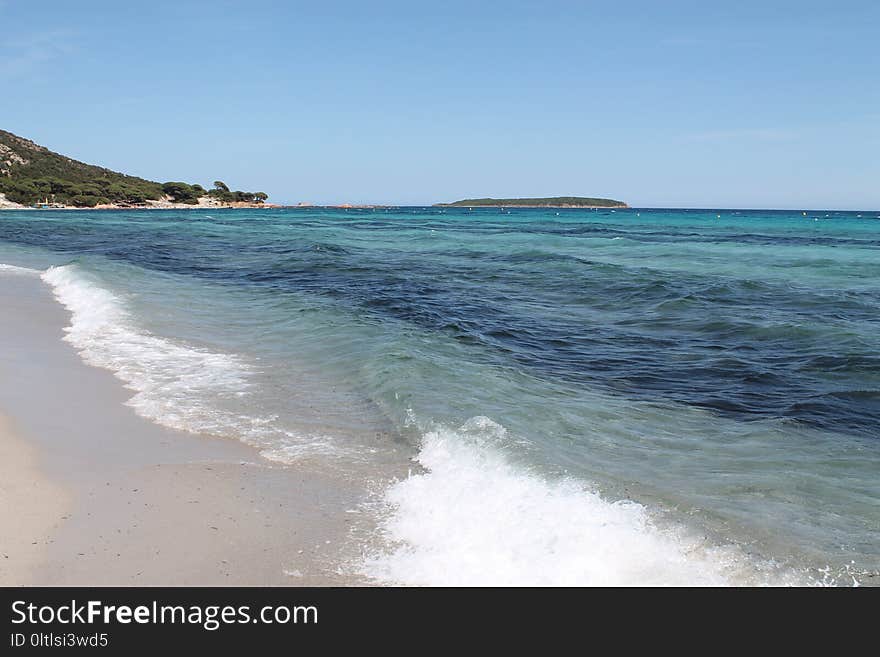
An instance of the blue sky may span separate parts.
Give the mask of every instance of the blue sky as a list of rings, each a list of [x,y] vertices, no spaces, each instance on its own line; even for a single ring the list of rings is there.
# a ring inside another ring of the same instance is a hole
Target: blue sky
[[[0,126],[72,157],[153,179],[210,183],[219,177],[235,188],[267,191],[275,202],[429,203],[476,196],[598,195],[622,199],[639,206],[880,209],[880,2],[859,2],[609,2],[457,2],[271,2],[266,0],[190,2],[0,0]]]

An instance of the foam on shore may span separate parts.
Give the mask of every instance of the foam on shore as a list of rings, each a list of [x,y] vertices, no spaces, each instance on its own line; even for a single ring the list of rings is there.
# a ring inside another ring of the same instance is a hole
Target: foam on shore
[[[761,572],[737,547],[717,547],[679,527],[659,527],[645,507],[633,501],[608,501],[579,481],[568,478],[552,480],[511,463],[504,455],[501,443],[505,429],[488,418],[473,418],[457,429],[436,428],[426,433],[417,461],[427,470],[394,484],[384,497],[390,509],[382,527],[392,549],[370,555],[361,567],[378,581],[410,585],[482,585],[721,586],[741,584],[781,584],[780,577]]]
[[[0,263],[0,274],[34,276],[39,276],[42,272],[39,270],[23,267],[8,264]]]
[[[149,333],[137,325],[126,306],[125,299],[105,288],[75,265],[51,267],[42,273],[42,279],[50,285],[57,300],[71,312],[71,323],[65,330],[65,339],[73,345],[86,363],[109,370],[135,393],[127,403],[141,416],[169,428],[224,437],[235,437],[258,448],[265,457],[275,461],[292,462],[307,454],[332,452],[334,448],[325,437],[301,436],[278,425],[275,416],[253,416],[245,412],[248,404],[242,402],[250,392],[252,371],[248,363],[236,355],[199,348]]]

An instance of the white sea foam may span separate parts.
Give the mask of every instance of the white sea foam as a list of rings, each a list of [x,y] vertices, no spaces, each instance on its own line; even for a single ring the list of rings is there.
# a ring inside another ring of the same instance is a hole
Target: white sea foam
[[[416,585],[726,585],[738,583],[768,583],[738,548],[713,546],[682,529],[659,527],[645,507],[630,501],[610,502],[575,479],[552,480],[511,463],[498,445],[504,429],[487,418],[474,418],[456,430],[437,428],[426,433],[417,461],[427,470],[393,485],[385,495],[391,510],[381,525],[391,549],[367,557],[360,567],[380,582]]]
[[[41,276],[50,285],[56,297],[71,313],[71,324],[65,329],[67,341],[75,346],[86,363],[109,370],[135,393],[127,403],[140,415],[161,425],[190,432],[237,438],[258,448],[265,457],[275,461],[292,462],[306,455],[333,452],[326,437],[301,436],[278,425],[276,416],[253,416],[245,412],[253,371],[245,360],[235,355],[199,348],[152,334],[137,325],[128,309],[124,298],[100,286],[74,265],[48,268]]]
[[[33,276],[38,276],[42,273],[40,270],[0,263],[0,274]]]

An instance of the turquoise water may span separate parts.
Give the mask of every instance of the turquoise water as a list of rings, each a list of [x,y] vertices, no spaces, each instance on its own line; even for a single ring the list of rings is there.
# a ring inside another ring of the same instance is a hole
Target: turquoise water
[[[411,477],[376,492],[384,544],[352,567],[383,581],[411,583],[877,583],[880,556],[880,213],[646,210],[402,209],[121,212],[3,212],[0,223],[0,283],[3,275],[41,275],[72,315],[68,338],[90,364],[111,369],[132,389],[134,410],[160,424],[247,441],[271,459],[293,465],[321,461],[349,471],[369,489],[401,459],[413,459]]]

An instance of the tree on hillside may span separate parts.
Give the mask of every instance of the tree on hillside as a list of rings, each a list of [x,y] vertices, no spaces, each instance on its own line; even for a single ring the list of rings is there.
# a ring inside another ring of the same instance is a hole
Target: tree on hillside
[[[204,193],[222,203],[229,203],[242,202],[251,203],[256,202],[260,203],[267,199],[268,195],[262,192],[252,192],[237,190],[232,192],[226,184],[221,181],[214,181],[214,188]]]
[[[0,163],[3,173],[0,177],[0,193],[4,193],[9,200],[25,204],[32,204],[50,197],[59,203],[79,205],[87,207],[108,202],[139,204],[148,199],[159,200],[163,193],[159,183],[115,172],[99,167],[76,161],[44,148],[11,133],[0,130],[0,151],[7,154]]]
[[[190,204],[197,204],[199,198],[202,194],[192,186],[183,182],[167,182],[162,185],[162,191],[176,202]]]

